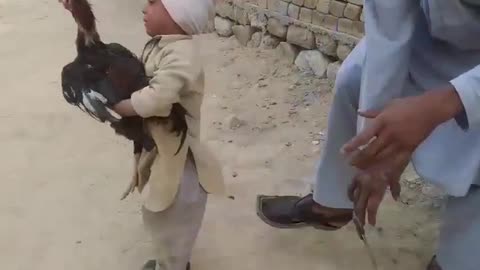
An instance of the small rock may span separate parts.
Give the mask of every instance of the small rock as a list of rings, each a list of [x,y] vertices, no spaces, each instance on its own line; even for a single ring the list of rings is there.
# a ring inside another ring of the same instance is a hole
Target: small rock
[[[420,184],[421,178],[417,176],[413,176],[415,177],[407,177],[405,180],[406,182],[416,184]]]
[[[316,140],[312,141],[312,144],[315,145],[319,145],[320,143],[320,141],[319,140]]]
[[[230,198],[228,199],[235,200],[235,197],[231,195],[227,197]]]
[[[224,37],[229,37],[233,35],[233,29],[232,31],[233,23],[233,22],[227,19],[222,18],[217,16],[216,18],[215,16],[215,29],[218,35]]]
[[[434,186],[424,186],[422,189],[422,193],[426,196],[432,198],[441,198],[444,196],[444,192],[441,189]]]
[[[334,0],[330,2],[329,11],[333,16],[340,18],[344,17],[343,16],[346,5],[346,3],[339,1]]]
[[[236,129],[244,125],[245,125],[245,121],[241,120],[237,117],[235,115],[231,115],[227,117],[226,122],[230,129]]]
[[[303,72],[310,73],[308,74],[313,74],[319,78],[323,78],[325,77],[330,60],[326,57],[320,52],[316,50],[306,50],[301,52],[298,56],[295,61],[295,65]]]
[[[281,15],[286,16],[288,11],[288,3],[284,1],[278,0],[269,0],[268,6],[268,10],[269,9],[278,13]]]
[[[279,39],[270,35],[266,34],[265,34],[262,39],[260,47],[264,49],[274,49],[279,45],[280,41]]]
[[[294,2],[292,3],[298,6],[303,6],[305,1],[303,0],[289,0],[286,2]]]
[[[363,6],[364,5],[364,1],[362,0],[348,0],[348,2],[352,3],[359,6]]]
[[[265,14],[259,13],[253,13],[249,14],[250,25],[254,28],[255,28],[261,31],[265,31],[267,27],[268,19],[268,18]]]
[[[268,20],[267,29],[269,33],[275,36],[280,38],[284,38],[287,36],[287,32],[288,28],[277,19],[273,18],[272,18]]]
[[[283,58],[290,63],[293,64],[300,51],[300,49],[294,45],[291,44],[286,42],[281,42],[278,46],[276,50],[278,55]]]
[[[261,88],[267,87],[268,85],[268,83],[264,80],[260,80],[258,83],[258,87]]]
[[[76,241],[76,244],[81,244],[83,242],[79,240],[80,241]]]
[[[315,46],[315,38],[312,32],[308,29],[293,25],[290,25],[287,32],[287,37],[286,37],[288,42],[299,46],[308,49],[313,49]]]
[[[359,20],[362,12],[362,8],[359,6],[352,4],[348,3],[344,11],[344,16],[349,19],[356,21]]]
[[[299,19],[301,21],[307,23],[312,23],[312,19],[313,11],[310,9],[302,7],[300,10]]]
[[[249,22],[249,17],[247,12],[245,9],[238,6],[235,6],[234,11],[235,21],[242,25],[247,25],[251,22]]]
[[[228,140],[228,143],[233,143],[233,140]]]
[[[315,9],[318,3],[318,0],[305,0],[304,2],[304,6],[307,8],[311,9]]]
[[[327,68],[327,76],[329,84],[332,86],[335,84],[336,77],[339,69],[340,69],[341,65],[341,62],[337,61],[337,62],[330,63]]]
[[[263,36],[261,32],[254,32],[252,36],[250,41],[247,43],[247,47],[256,48],[260,46],[262,41],[262,38]]]
[[[251,26],[235,25],[237,26],[233,26],[232,29],[233,33],[239,42],[242,46],[247,46],[248,42],[250,41],[252,36],[254,32],[254,30]]]
[[[288,142],[284,145],[288,147],[292,146],[292,143],[291,142]]]
[[[351,52],[352,50],[352,48],[346,45],[342,44],[340,44],[337,49],[337,55],[340,60],[344,61]]]
[[[238,175],[238,173],[237,172],[233,172],[232,175],[232,177],[236,178]]]
[[[230,3],[224,1],[220,1],[216,6],[216,13],[222,17],[227,18],[234,19],[234,6]]]
[[[325,33],[320,33],[322,34],[316,34],[316,45],[318,49],[318,50],[327,55],[332,56],[337,56],[337,41],[333,39],[333,36],[329,34]]]
[[[291,3],[288,7],[288,9],[287,13],[288,17],[290,17],[294,19],[299,19],[300,9],[300,7],[296,5],[292,4]]]

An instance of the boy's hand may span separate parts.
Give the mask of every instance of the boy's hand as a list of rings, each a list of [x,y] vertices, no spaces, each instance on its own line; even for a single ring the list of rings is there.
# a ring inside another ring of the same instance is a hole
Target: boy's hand
[[[113,110],[121,116],[124,117],[132,116],[136,116],[138,115],[134,109],[130,99],[126,99],[128,100],[124,100],[118,103],[113,106]]]
[[[63,4],[64,8],[70,11],[72,11],[72,7],[71,0],[58,0],[58,2]]]

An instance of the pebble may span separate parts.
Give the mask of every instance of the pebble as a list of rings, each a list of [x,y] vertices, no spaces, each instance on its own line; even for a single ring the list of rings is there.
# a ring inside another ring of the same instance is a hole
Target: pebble
[[[291,142],[287,142],[285,145],[288,147],[292,146],[292,143]]]
[[[317,76],[319,78],[324,78],[326,75],[327,69],[330,62],[329,58],[325,57],[321,52],[314,50],[306,50],[301,52],[298,56],[295,61],[295,65],[303,72]]]
[[[405,179],[408,183],[410,183],[419,184],[421,180],[421,178],[417,177],[409,177]]]
[[[315,145],[319,145],[320,143],[320,141],[316,140],[312,141],[312,144]]]
[[[434,186],[424,186],[422,189],[422,193],[427,196],[431,198],[441,198],[444,194],[441,189]]]
[[[241,120],[236,116],[235,115],[231,115],[227,117],[226,122],[230,128],[231,129],[236,129],[244,125],[245,125],[245,121]]]

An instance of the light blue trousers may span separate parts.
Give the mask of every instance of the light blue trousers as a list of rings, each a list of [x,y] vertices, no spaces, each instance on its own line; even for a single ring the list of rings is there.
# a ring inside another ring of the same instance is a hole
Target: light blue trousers
[[[365,44],[362,40],[355,48],[345,61],[338,72],[335,87],[335,95],[329,116],[327,139],[317,169],[314,188],[314,198],[316,202],[322,205],[335,208],[352,208],[352,204],[347,196],[347,188],[355,172],[348,164],[339,151],[343,144],[357,134],[357,111],[359,100],[360,85],[362,70],[362,64],[365,53]],[[480,270],[480,264],[480,223],[480,188],[472,188],[466,197],[450,197],[443,216],[437,255],[437,259],[443,270]]]

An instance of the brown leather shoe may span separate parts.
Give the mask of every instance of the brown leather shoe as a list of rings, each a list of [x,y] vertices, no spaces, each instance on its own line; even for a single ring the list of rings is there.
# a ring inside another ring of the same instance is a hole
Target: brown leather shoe
[[[348,223],[352,220],[352,209],[329,209],[329,214],[327,215],[314,211],[315,207],[323,208],[313,200],[313,194],[302,197],[296,196],[271,196],[259,195],[257,198],[257,215],[266,223],[277,228],[294,228],[311,226],[318,229],[327,230],[337,230]]]
[[[427,267],[426,270],[442,270],[442,268],[441,268],[436,260],[436,256],[434,256]]]

